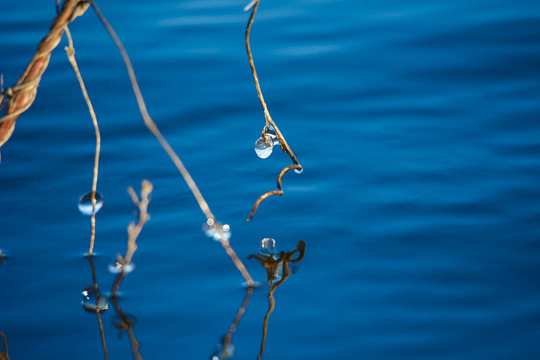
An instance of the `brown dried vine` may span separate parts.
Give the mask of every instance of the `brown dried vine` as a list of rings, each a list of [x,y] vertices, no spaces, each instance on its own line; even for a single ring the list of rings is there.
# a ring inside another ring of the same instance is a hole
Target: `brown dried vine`
[[[250,215],[245,221],[251,221],[261,202],[265,199],[273,195],[283,195],[281,184],[283,175],[290,170],[295,169],[299,174],[303,171],[302,167],[274,121],[272,119],[269,112],[261,90],[251,50],[249,39],[252,24],[260,2],[260,0],[253,0],[243,9],[246,11],[252,8],[252,11],[248,21],[245,33],[245,40],[248,57],[259,99],[263,108],[266,123],[262,132],[261,138],[265,140],[268,127],[271,126],[274,128],[281,149],[288,154],[293,162],[293,164],[284,168],[280,173],[277,180],[278,190],[269,191],[259,197],[253,207]]]
[[[72,22],[75,18],[83,14],[91,2],[83,0],[66,0],[63,4],[57,16],[52,24],[48,35],[42,39],[34,56],[25,70],[15,85],[2,91],[0,98],[0,110],[7,104],[7,108],[4,116],[0,118],[0,147],[2,147],[10,138],[14,130],[16,121],[19,116],[30,107],[35,99],[40,80],[48,65],[52,51],[57,47],[68,24]]]

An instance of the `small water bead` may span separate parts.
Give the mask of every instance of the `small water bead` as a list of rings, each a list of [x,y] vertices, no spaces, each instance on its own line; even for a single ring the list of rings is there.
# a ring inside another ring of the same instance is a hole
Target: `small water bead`
[[[92,192],[89,192],[89,193],[85,195],[80,198],[78,207],[81,213],[88,216],[92,215],[92,209],[93,211],[92,202]],[[98,192],[96,192],[95,195],[95,213],[96,213],[100,210],[103,205],[103,199],[102,195]]]
[[[211,359],[212,360],[223,360],[232,358],[234,356],[235,348],[234,344],[230,343],[229,343],[226,348],[227,349],[223,349],[223,345],[222,344],[218,344]]]
[[[94,286],[88,286],[83,290],[82,295],[82,305],[85,310],[92,313],[103,312],[108,309],[108,302],[106,297],[102,297],[97,294]]]
[[[230,226],[228,224],[224,224],[217,222],[213,219],[209,219],[202,227],[203,232],[209,237],[216,241],[220,241],[223,240],[228,241],[231,236]]]
[[[261,137],[255,142],[255,151],[258,157],[263,159],[268,158],[271,154],[273,150],[274,142],[273,138],[269,135],[267,133],[265,137],[266,141]]]
[[[297,169],[296,168],[294,169],[295,173],[300,174],[304,173],[303,172],[303,168]]]
[[[269,258],[276,259],[277,254],[278,254],[276,249],[275,246],[275,240],[271,238],[264,238],[261,242],[261,246],[259,252],[260,255],[264,257]]]
[[[128,274],[132,272],[135,268],[135,264],[131,262],[131,263],[124,265],[123,266],[120,262],[116,261],[109,265],[108,268],[109,272],[114,274],[118,274],[122,272],[125,274]]]

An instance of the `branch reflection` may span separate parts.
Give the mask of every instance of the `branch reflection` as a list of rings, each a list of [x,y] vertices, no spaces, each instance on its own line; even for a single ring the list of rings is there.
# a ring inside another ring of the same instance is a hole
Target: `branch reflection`
[[[0,332],[1,337],[2,335],[3,341],[4,351],[0,350],[0,360],[10,360],[8,352],[7,338],[5,334],[1,331]]]
[[[93,285],[87,287],[83,290],[82,295],[82,305],[84,310],[90,313],[94,313],[96,314],[99,326],[102,345],[104,352],[105,360],[108,360],[108,352],[105,340],[105,337],[103,325],[101,317],[101,313],[108,309],[108,305],[107,298],[102,296],[99,290],[96,274],[95,267],[93,260],[93,255],[89,254],[87,257],[90,263],[92,273]]]
[[[270,288],[268,296],[269,306],[263,322],[263,333],[258,360],[262,358],[264,351],[265,342],[267,334],[267,329],[269,317],[275,306],[275,302],[274,293],[277,288],[284,283],[286,279],[290,276],[291,272],[289,268],[289,263],[295,263],[299,262],[304,258],[305,248],[305,242],[300,239],[295,250],[290,252],[281,251],[278,256],[275,246],[275,240],[270,238],[266,238],[262,240],[259,255],[250,255],[248,259],[255,258],[266,270],[266,274]],[[298,252],[298,257],[294,259],[293,258]]]
[[[120,338],[122,338],[124,331],[128,332],[133,354],[134,360],[143,360],[143,358],[139,351],[140,344],[137,340],[134,333],[133,326],[136,322],[136,318],[123,312],[119,304],[118,297],[118,292],[122,279],[128,274],[122,270],[116,277],[113,287],[111,299],[114,307],[119,318],[114,320],[114,325],[120,329]]]
[[[210,358],[212,360],[221,360],[231,358],[233,357],[235,348],[232,342],[232,337],[237,328],[244,313],[248,305],[254,289],[254,286],[247,286],[246,294],[239,309],[238,310],[233,322],[229,328],[225,336],[223,336],[221,343],[217,346],[213,354]]]

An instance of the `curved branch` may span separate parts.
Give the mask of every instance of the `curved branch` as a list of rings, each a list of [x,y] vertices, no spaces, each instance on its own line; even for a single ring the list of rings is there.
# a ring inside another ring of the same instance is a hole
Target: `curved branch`
[[[302,171],[302,166],[298,164],[294,164],[286,167],[282,170],[278,176],[277,183],[278,190],[269,191],[259,197],[255,203],[252,209],[250,216],[245,221],[251,221],[255,214],[261,202],[265,199],[271,196],[275,195],[279,195],[279,196],[283,195],[282,184],[282,179],[285,173],[293,169]]]

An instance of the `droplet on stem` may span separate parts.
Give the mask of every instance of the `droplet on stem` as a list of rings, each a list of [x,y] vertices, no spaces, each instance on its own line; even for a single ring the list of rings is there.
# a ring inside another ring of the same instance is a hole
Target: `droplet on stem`
[[[126,264],[124,265],[117,261],[116,261],[111,264],[108,267],[109,272],[114,274],[118,274],[122,272],[125,274],[128,274],[132,272],[135,268],[135,264],[131,262],[132,263]]]
[[[88,216],[92,215],[93,210],[92,201],[92,192],[87,193],[89,194],[84,195],[80,198],[78,207],[80,211],[83,215],[88,215]],[[95,206],[94,213],[96,213],[100,210],[103,205],[103,199],[102,195],[98,192],[96,192],[95,195]]]
[[[217,241],[221,241],[223,240],[228,241],[231,236],[231,232],[229,224],[223,224],[212,219],[208,219],[206,223],[201,227],[205,235]]]
[[[265,140],[261,137],[255,142],[255,151],[258,157],[259,157],[263,159],[268,158],[271,154],[273,150],[274,142],[274,140],[271,135],[267,134],[266,133]]]
[[[264,257],[276,259],[277,253],[277,251],[275,247],[275,240],[271,238],[264,238],[261,242],[261,246],[259,252],[260,255]]]
[[[108,309],[108,303],[106,297],[101,297],[96,291],[95,286],[88,286],[83,290],[82,295],[82,305],[85,310],[93,313],[102,312]]]

